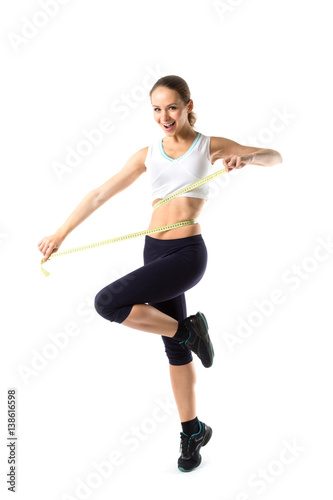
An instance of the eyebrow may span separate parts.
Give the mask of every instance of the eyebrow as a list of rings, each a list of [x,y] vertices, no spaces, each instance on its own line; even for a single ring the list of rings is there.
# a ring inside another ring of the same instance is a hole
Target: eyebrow
[[[170,106],[174,104],[178,104],[176,103],[172,103],[167,105]],[[154,107],[158,107],[158,105],[155,105],[153,104]]]

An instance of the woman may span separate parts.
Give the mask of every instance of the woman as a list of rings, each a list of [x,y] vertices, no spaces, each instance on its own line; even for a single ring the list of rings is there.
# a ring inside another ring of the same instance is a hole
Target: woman
[[[213,430],[197,418],[195,393],[196,373],[191,352],[195,352],[205,367],[209,367],[213,364],[214,351],[208,332],[207,320],[202,312],[187,317],[185,292],[199,282],[203,276],[207,265],[207,251],[199,223],[193,220],[193,224],[145,236],[144,253],[144,265],[103,288],[95,297],[95,308],[102,317],[134,329],[161,335],[169,362],[171,383],[182,427],[181,438],[181,455],[178,459],[178,469],[187,473],[201,464],[200,448],[210,440]],[[196,117],[193,111],[193,103],[187,83],[178,76],[170,75],[161,78],[156,82],[150,92],[154,118],[165,134],[164,138],[136,152],[119,172],[102,185],[88,193],[66,221],[53,235],[44,238],[37,244],[46,262],[51,253],[57,251],[67,235],[94,211],[112,197],[129,186],[144,172],[148,172],[153,191],[152,206],[167,195],[208,175],[215,160],[222,159],[227,172],[234,168],[241,168],[247,164],[270,166],[283,162],[281,156],[277,151],[243,146],[233,141],[220,137],[209,137],[194,130]],[[197,218],[209,196],[209,184],[204,184],[168,202],[154,210],[148,229]]]

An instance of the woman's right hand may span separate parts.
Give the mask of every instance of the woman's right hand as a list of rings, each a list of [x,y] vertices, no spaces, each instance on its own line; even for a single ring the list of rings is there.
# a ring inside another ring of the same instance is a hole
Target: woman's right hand
[[[43,262],[45,263],[48,259],[51,254],[57,252],[62,243],[64,239],[65,238],[61,237],[57,232],[55,234],[45,237],[37,244],[38,248],[44,256],[44,258]]]

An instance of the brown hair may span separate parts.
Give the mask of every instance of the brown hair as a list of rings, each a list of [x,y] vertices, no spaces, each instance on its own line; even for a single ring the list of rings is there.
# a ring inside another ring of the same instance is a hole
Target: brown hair
[[[175,75],[169,75],[160,78],[154,85],[150,91],[149,95],[151,95],[156,88],[162,86],[176,91],[186,106],[191,98],[190,91],[189,87],[186,81],[180,77]],[[196,115],[193,111],[188,114],[188,119],[191,126],[193,127],[197,119]]]

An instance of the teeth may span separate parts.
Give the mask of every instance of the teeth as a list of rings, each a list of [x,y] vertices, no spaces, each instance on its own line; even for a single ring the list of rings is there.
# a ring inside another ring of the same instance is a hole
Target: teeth
[[[174,122],[170,124],[164,124],[164,126],[169,127],[172,125],[173,125]]]

